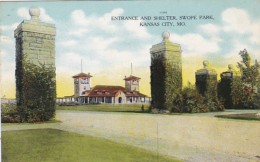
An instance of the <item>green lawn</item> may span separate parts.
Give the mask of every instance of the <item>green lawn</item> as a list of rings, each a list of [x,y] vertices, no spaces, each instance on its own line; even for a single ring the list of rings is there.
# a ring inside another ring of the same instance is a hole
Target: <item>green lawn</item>
[[[178,160],[161,156],[157,157],[156,153],[151,152],[138,148],[122,144],[115,143],[107,140],[102,139],[89,136],[80,135],[75,133],[68,132],[55,129],[38,129],[34,130],[10,131],[2,131],[2,162],[42,162],[40,161],[49,162],[115,162],[155,162],[159,161],[161,162],[180,161]]]
[[[236,114],[220,115],[216,115],[216,117],[222,118],[233,119],[248,120],[259,120],[260,122],[260,116],[256,116],[256,113],[244,113],[242,114]]]
[[[50,119],[52,120],[41,122],[27,123],[1,123],[1,126],[10,126],[17,125],[17,126],[21,125],[25,125],[40,124],[46,124],[59,123],[63,123],[61,121],[53,119]]]
[[[90,105],[86,105],[68,106],[58,106],[57,105],[56,110],[68,110],[85,111],[95,111],[112,112],[142,112],[142,108],[141,110],[142,104],[88,104]],[[147,105],[144,105],[144,112],[147,112],[148,110],[149,105],[145,104]]]

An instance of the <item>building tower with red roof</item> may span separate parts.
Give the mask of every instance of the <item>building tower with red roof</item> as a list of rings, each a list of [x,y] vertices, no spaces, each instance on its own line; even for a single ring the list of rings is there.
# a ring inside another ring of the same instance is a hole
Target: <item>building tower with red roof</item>
[[[125,82],[125,88],[130,91],[139,91],[139,81],[141,78],[131,75],[128,77],[125,76],[125,80],[124,78]]]
[[[91,82],[90,78],[93,77],[89,74],[91,73],[86,74],[81,72],[81,73],[78,74],[73,76],[74,80],[74,95],[75,97],[86,96],[86,95],[91,89]]]

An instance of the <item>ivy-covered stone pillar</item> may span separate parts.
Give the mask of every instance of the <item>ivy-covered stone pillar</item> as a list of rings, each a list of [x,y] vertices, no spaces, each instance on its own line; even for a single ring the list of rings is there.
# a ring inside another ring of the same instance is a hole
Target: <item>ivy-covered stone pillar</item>
[[[56,32],[55,25],[53,24],[41,22],[39,18],[40,14],[40,9],[34,7],[29,10],[29,14],[31,15],[31,20],[25,20],[20,23],[14,32],[14,36],[16,40],[16,69],[15,73],[16,77],[16,96],[17,104],[18,108],[27,109],[25,108],[32,107],[34,108],[40,105],[40,107],[44,107],[45,100],[50,101],[48,105],[51,107],[53,106],[53,99],[55,102],[56,92],[55,69],[55,38]],[[38,108],[42,110],[42,108]]]
[[[216,71],[212,68],[210,66],[208,61],[206,59],[203,63],[204,68],[197,70],[195,74],[196,80],[196,88],[201,95],[207,98],[214,99],[212,100],[217,100],[217,75]]]
[[[153,45],[150,50],[151,58],[151,64],[150,68],[151,72],[151,87],[152,105],[154,108],[161,109],[167,109],[171,111],[174,109],[173,101],[176,96],[181,92],[182,86],[182,70],[181,47],[179,44],[173,43],[169,40],[170,34],[169,32],[163,32],[162,35],[163,39],[161,43]]]
[[[241,79],[241,73],[233,68],[233,65],[229,64],[231,65],[228,65],[228,70],[226,71],[221,73],[220,78],[221,76],[221,79],[218,85],[218,97],[222,100],[223,100],[225,108],[228,109],[234,108],[233,107],[233,101],[232,96],[236,98],[238,98],[234,96],[239,95],[241,95],[239,91],[237,90],[241,89],[242,91],[242,87],[238,87],[239,82]],[[238,91],[237,94],[231,94],[235,92],[233,91]]]

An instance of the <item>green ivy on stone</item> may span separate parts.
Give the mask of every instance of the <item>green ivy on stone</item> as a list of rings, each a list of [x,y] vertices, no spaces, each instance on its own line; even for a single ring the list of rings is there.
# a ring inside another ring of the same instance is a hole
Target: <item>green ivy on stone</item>
[[[152,106],[155,108],[162,109],[166,110],[166,109],[171,111],[174,110],[174,104],[173,102],[177,95],[181,93],[182,83],[182,76],[181,69],[177,66],[174,65],[174,63],[164,58],[162,54],[158,54],[152,58],[151,67],[151,88],[152,102]]]
[[[51,66],[45,66],[44,64],[36,65],[31,63],[25,59],[24,60],[23,65],[19,74],[18,72],[16,77],[22,83],[17,85],[17,89],[21,90],[21,92],[18,96],[17,109],[21,116],[22,122],[34,122],[45,121],[49,120],[55,116],[56,91],[55,68]]]

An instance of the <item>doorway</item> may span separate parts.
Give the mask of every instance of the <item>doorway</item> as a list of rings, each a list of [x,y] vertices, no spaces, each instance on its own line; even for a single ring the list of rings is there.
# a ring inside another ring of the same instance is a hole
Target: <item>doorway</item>
[[[119,97],[118,99],[118,103],[122,103],[122,97]]]

